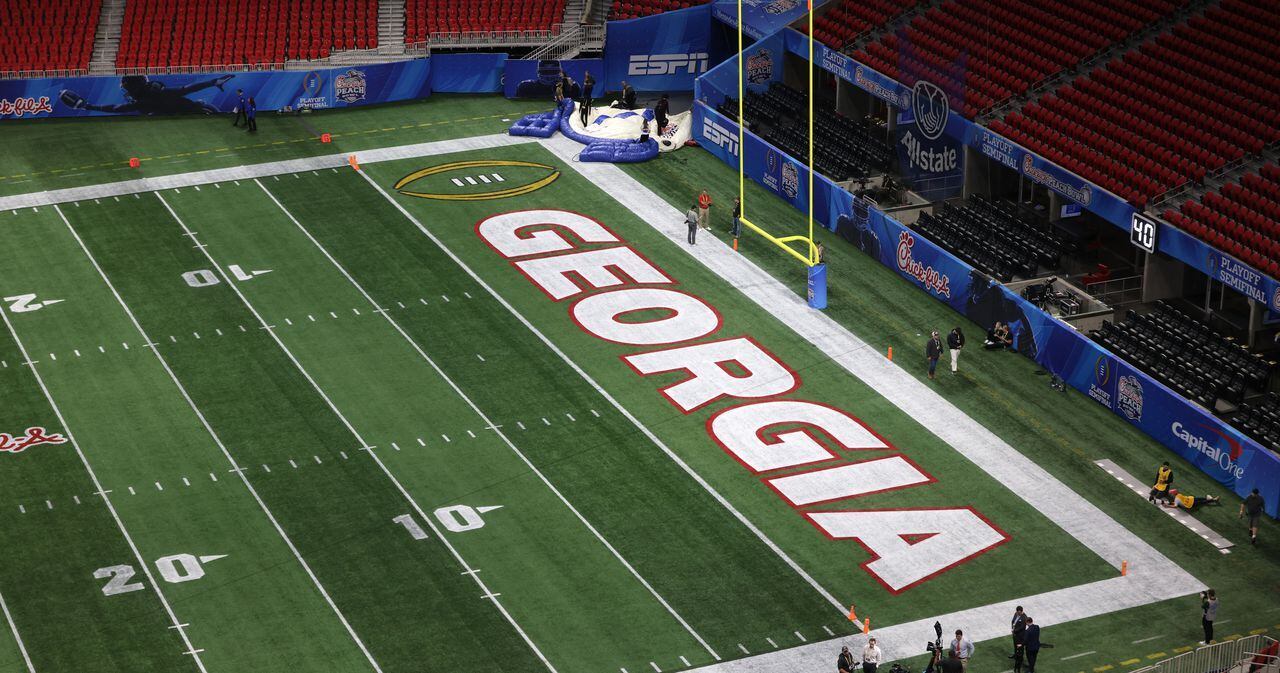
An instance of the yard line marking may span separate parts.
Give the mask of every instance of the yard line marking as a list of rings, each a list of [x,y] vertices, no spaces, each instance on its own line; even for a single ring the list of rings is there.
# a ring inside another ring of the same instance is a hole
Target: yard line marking
[[[356,633],[284,530],[227,448],[190,396],[188,392],[158,349],[151,349],[157,359],[192,410],[227,460],[233,467],[232,471],[236,473],[318,590],[370,663],[374,671],[382,673],[381,669],[361,639]],[[59,214],[73,236],[144,340],[150,341],[147,333],[90,251],[64,215],[58,210]],[[178,622],[161,593],[158,585],[137,549],[130,541],[136,557],[152,586],[161,599],[174,622]],[[157,191],[156,196],[174,219],[178,221],[184,231],[191,232]],[[189,649],[195,650],[183,630],[178,629]],[[119,521],[108,498],[104,494],[103,498],[113,516]],[[201,671],[205,670],[198,656],[193,655]],[[93,479],[95,485],[101,492],[102,488],[95,475]],[[67,436],[75,447],[75,442],[68,428]],[[217,478],[211,471],[209,475],[212,481],[216,482]],[[226,283],[231,283],[230,279],[226,279]],[[67,424],[62,420],[64,428]],[[206,250],[205,255],[210,256]]]
[[[530,459],[500,430],[494,431],[508,447],[544,484],[563,504],[668,612],[717,661],[722,659],[709,644],[692,627],[587,519],[560,491]],[[383,314],[384,319],[408,342],[419,355],[464,402],[472,409],[485,425],[494,425],[488,416],[397,322],[390,314]],[[348,280],[371,305],[378,307],[377,302],[365,289],[281,203],[263,187],[270,197],[295,224]],[[408,212],[389,196],[372,178],[362,172],[361,176],[401,212],[408,217]],[[411,221],[426,233],[425,228],[410,216]],[[474,277],[474,273],[467,267],[462,267]],[[461,265],[461,261],[454,257],[455,262]],[[442,295],[447,303],[448,298]]]
[[[847,608],[753,523],[735,507],[707,481],[676,454],[646,426],[556,345],[439,239],[367,174],[361,171],[361,177],[377,191],[479,285],[582,378],[647,437],[650,441],[680,467],[806,582],[842,615],[847,614]]]
[[[766,640],[773,648],[777,649],[779,647],[778,646],[775,641],[771,638],[766,638]]]
[[[442,534],[432,518],[416,501],[375,452],[369,451],[369,455],[424,522],[463,568],[469,570],[470,566],[446,536]],[[268,334],[362,447],[369,447],[368,443],[299,361],[293,353],[274,331],[268,330]],[[495,596],[491,601],[551,673],[557,673],[556,669]],[[266,326],[266,321],[249,300],[231,280],[226,271],[206,248],[203,253],[226,283],[260,323]],[[259,181],[254,179],[262,191],[296,223],[292,216],[266,187]],[[185,230],[187,226],[165,202],[166,209]],[[493,594],[478,576],[472,575],[478,586],[487,593]],[[380,672],[375,661],[370,656],[370,661]]]
[[[101,493],[103,501],[148,581],[173,624],[181,623],[177,617],[152,573],[150,567],[144,559],[107,494],[75,437],[60,408],[52,396],[43,378],[36,367],[32,365],[30,370],[61,425],[66,437],[72,446],[97,490]],[[0,318],[4,323],[23,357],[30,361],[30,357],[24,343],[18,335],[10,320],[6,311],[0,311]],[[185,632],[179,629],[183,644],[190,650],[195,649]],[[208,673],[202,661],[197,655],[193,655],[193,659],[201,673]],[[55,204],[55,209],[66,223],[65,217],[60,210]]]
[[[1132,641],[1132,644],[1139,644],[1155,640],[1164,636],[1160,635],[1157,635],[1150,637]]]
[[[18,646],[20,652],[29,672],[30,673],[35,673],[35,669],[33,665],[11,614],[2,594],[0,594],[0,609],[3,613]]]
[[[481,569],[476,568],[474,569],[469,569],[459,574],[461,575],[472,575],[481,572]]]
[[[690,662],[682,655],[678,657],[681,660],[685,667],[687,667],[691,666]]]
[[[750,655],[750,653],[745,646],[741,643],[739,643],[738,646],[741,651],[746,655]]]
[[[1096,654],[1096,651],[1088,651],[1068,656],[1062,657],[1061,660],[1065,661],[1082,657],[1094,654]]]

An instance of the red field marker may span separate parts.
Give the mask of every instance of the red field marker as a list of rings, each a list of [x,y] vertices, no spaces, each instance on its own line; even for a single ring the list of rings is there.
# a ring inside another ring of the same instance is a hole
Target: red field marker
[[[330,133],[326,132],[321,134],[320,139],[321,142],[326,144],[331,143],[332,137]]]
[[[136,157],[131,157],[128,162],[129,167],[135,169],[140,167],[140,159]]]

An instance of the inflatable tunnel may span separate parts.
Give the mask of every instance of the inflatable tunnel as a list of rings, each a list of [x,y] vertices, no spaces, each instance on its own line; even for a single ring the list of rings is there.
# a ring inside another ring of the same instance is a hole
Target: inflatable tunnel
[[[564,108],[559,106],[556,110],[526,115],[512,125],[509,129],[509,134],[513,136],[527,136],[543,138],[550,138],[560,126]]]

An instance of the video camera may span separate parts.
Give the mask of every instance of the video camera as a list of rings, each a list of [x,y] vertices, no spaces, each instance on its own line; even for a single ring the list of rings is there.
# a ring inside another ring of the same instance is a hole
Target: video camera
[[[925,668],[924,673],[934,673],[940,670],[941,666],[941,662],[945,651],[942,634],[942,628],[939,621],[935,621],[934,627],[935,635],[935,639],[926,644],[926,651],[932,654],[929,664]]]

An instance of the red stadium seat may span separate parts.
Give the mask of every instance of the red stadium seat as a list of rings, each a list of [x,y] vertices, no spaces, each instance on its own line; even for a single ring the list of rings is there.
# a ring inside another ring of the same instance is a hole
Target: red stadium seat
[[[60,70],[87,71],[92,53],[102,0],[55,0],[43,2],[31,2],[27,0],[0,0],[0,40],[0,72]]]

